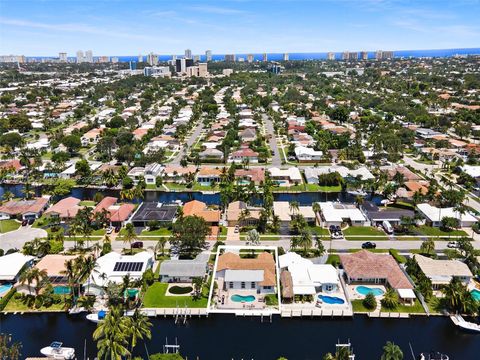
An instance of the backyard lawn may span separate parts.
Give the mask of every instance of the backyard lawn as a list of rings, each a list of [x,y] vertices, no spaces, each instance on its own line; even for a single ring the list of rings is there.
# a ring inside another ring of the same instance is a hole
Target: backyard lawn
[[[363,300],[352,300],[352,305],[353,311],[354,313],[361,312],[369,312],[373,311],[366,308],[363,304]]]
[[[381,308],[381,312],[386,312],[407,313],[425,313],[424,309],[419,300],[415,298],[415,302],[413,306],[402,305],[398,305],[395,309],[392,310],[386,309],[382,306]]]
[[[0,233],[4,233],[16,230],[21,226],[21,223],[16,221],[17,220],[10,219],[8,220],[1,220],[0,223]]]
[[[169,284],[165,283],[155,282],[153,285],[148,288],[144,296],[143,306],[147,308],[175,308],[178,306],[182,308],[186,306],[192,308],[206,308],[207,304],[208,297],[208,293],[209,289],[205,285],[202,292],[203,294],[202,298],[198,300],[193,300],[192,296],[165,296]]]
[[[14,294],[10,300],[3,311],[12,312],[23,312],[36,311],[49,312],[47,311],[56,312],[65,311],[65,304],[62,300],[59,304],[53,304],[48,307],[42,306],[39,308],[33,308],[27,304],[24,300],[20,298],[16,298]]]

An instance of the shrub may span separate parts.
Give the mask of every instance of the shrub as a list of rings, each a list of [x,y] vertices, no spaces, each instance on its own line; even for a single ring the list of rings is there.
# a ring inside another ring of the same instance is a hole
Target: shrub
[[[266,305],[271,306],[278,305],[278,299],[276,295],[274,294],[267,294],[269,295],[265,295],[265,301]]]
[[[374,310],[376,308],[377,304],[377,302],[374,294],[369,292],[363,300],[362,303],[364,307],[370,310]]]
[[[143,275],[143,279],[146,284],[150,286],[151,285],[154,283],[155,279],[155,275],[151,268],[145,271]]]
[[[402,264],[406,263],[406,258],[398,253],[398,250],[394,249],[389,249],[389,253],[398,263]]]
[[[50,241],[50,249],[48,253],[51,254],[57,254],[63,251],[64,250],[63,241],[59,241],[54,240]]]
[[[191,292],[194,289],[190,286],[173,286],[168,289],[168,291],[169,293],[177,295],[187,294]]]

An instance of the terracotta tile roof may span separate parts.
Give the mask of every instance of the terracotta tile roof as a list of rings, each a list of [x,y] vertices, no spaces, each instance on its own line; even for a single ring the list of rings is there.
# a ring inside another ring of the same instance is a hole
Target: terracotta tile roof
[[[135,209],[135,205],[126,203],[127,204],[122,204],[117,207],[118,206],[111,206],[108,210],[110,214],[110,221],[115,222],[122,222],[127,220]]]
[[[61,218],[71,218],[75,217],[79,210],[84,207],[78,205],[81,200],[74,197],[68,197],[61,200],[45,211],[45,214],[57,214]]]
[[[230,221],[238,221],[238,220],[241,215],[242,211],[247,209],[248,208],[250,214],[249,214],[248,218],[252,219],[256,219],[258,220],[260,218],[261,208],[256,208],[248,207],[246,203],[242,201],[236,201],[229,204],[227,210],[227,220]]]
[[[392,288],[397,289],[413,289],[412,285],[392,256],[388,254],[377,254],[366,250],[362,250],[352,254],[339,254],[340,260],[345,271],[350,278],[357,279],[385,279]]]
[[[231,154],[232,157],[258,157],[259,153],[256,152],[249,148],[244,148],[236,151]]]
[[[48,199],[44,198],[36,198],[29,200],[11,200],[6,203],[2,206],[0,206],[0,212],[2,212],[11,215],[22,215],[26,213],[37,213],[41,212],[48,203]]]
[[[265,172],[264,168],[251,168],[247,170],[245,169],[237,169],[234,174],[236,178],[249,178],[249,179],[257,184],[265,181]]]
[[[115,205],[118,200],[118,198],[114,197],[106,196],[108,197],[105,197],[98,203],[93,211],[93,213],[101,212],[103,209],[108,210],[109,207]]]
[[[424,195],[427,194],[428,190],[428,183],[421,183],[418,181],[406,181],[404,185],[410,191],[415,192],[420,191],[420,193]]]
[[[0,169],[13,169],[16,171],[18,171],[23,168],[19,160],[15,159],[11,159],[13,160],[8,160],[0,161]]]
[[[54,254],[50,254],[43,257],[43,258],[34,266],[40,270],[46,270],[49,277],[59,276],[63,277],[62,272],[65,271],[65,262],[72,259],[74,259],[79,255],[66,255]]]
[[[203,167],[199,170],[198,175],[200,176],[213,175],[217,175],[217,176],[221,175],[222,171],[219,169],[208,167]]]
[[[211,210],[207,208],[206,204],[197,200],[193,200],[185,204],[183,208],[183,212],[184,216],[196,216],[201,217],[208,223],[218,223],[220,219],[220,210]]]
[[[217,271],[220,271],[228,269],[233,270],[264,270],[264,280],[259,284],[262,286],[276,286],[275,271],[276,267],[273,255],[267,252],[260,253],[257,258],[251,259],[245,259],[236,254],[230,252],[226,252],[218,258]]]

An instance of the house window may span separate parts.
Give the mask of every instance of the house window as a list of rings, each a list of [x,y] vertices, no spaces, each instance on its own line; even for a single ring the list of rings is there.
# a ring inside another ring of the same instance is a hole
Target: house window
[[[232,289],[233,289],[234,284],[232,283],[234,282],[229,282],[229,288]]]
[[[270,290],[273,288],[270,286],[264,286],[263,288],[266,290]]]
[[[251,282],[251,289],[255,289],[256,287],[256,283],[255,282]]]
[[[241,282],[241,288],[244,289],[245,289],[245,284],[246,286],[245,282]]]

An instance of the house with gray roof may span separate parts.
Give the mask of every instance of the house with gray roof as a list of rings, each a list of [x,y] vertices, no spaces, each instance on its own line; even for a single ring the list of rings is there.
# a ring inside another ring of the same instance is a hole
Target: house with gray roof
[[[208,261],[209,257],[208,254],[199,254],[194,260],[171,260],[163,261],[160,266],[160,281],[165,283],[180,282],[186,283],[188,282],[192,282],[193,278],[198,277],[204,278],[208,270]]]

